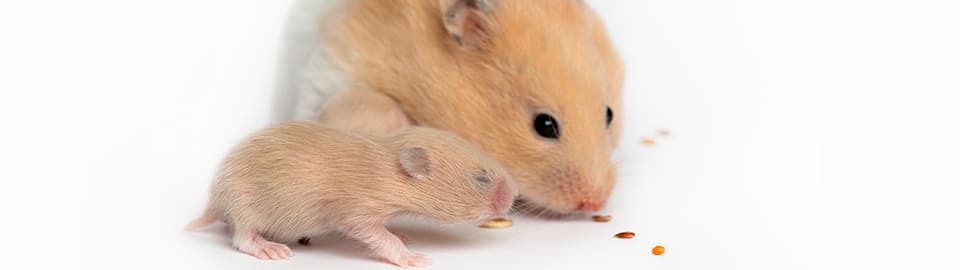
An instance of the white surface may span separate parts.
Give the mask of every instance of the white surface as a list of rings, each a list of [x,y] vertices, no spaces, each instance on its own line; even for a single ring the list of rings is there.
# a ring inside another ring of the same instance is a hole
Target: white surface
[[[629,66],[626,101],[629,124],[617,160],[623,160],[621,183],[604,212],[615,216],[611,223],[520,219],[510,230],[493,231],[462,227],[406,227],[412,249],[433,256],[434,269],[780,269],[957,268],[958,189],[960,154],[958,115],[960,45],[958,7],[954,1],[600,1],[591,1],[604,17]],[[394,269],[369,258],[357,243],[339,240],[317,241],[317,247],[295,248],[296,257],[284,263],[260,262],[231,250],[221,226],[190,235],[179,229],[202,209],[210,174],[226,150],[242,136],[271,121],[275,69],[289,1],[216,0],[192,1],[73,0],[69,1],[0,1],[0,171],[3,218],[0,268],[239,269]],[[637,145],[640,138],[662,128],[669,128],[675,135],[650,148]],[[634,240],[618,240],[609,236],[624,229],[638,232]],[[648,250],[658,244],[668,247],[666,256],[653,257]]]

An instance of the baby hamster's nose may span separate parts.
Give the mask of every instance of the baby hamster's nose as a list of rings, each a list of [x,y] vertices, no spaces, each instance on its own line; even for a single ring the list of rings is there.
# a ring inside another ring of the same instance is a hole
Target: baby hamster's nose
[[[515,192],[512,192],[510,188],[506,182],[501,182],[496,185],[493,197],[493,202],[495,215],[502,216],[506,214],[512,206],[514,202],[515,196]]]

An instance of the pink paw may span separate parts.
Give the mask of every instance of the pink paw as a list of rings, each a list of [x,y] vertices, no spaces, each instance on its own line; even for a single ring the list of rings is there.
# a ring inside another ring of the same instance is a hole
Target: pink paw
[[[271,242],[267,242],[262,244],[250,251],[249,250],[250,255],[254,256],[262,260],[283,260],[288,258],[292,256],[292,250],[285,245]]]
[[[406,265],[410,267],[423,267],[428,266],[432,263],[431,259],[426,256],[421,254],[412,253],[405,257],[407,262]]]
[[[423,267],[427,266],[431,264],[431,260],[427,257],[425,255],[413,253],[408,253],[407,255],[399,257],[393,260],[390,260],[391,263],[403,268],[412,267]]]

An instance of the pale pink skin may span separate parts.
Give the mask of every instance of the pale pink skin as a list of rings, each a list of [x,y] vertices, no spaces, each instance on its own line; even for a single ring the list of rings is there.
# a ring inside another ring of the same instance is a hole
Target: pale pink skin
[[[186,227],[190,231],[224,219],[234,230],[233,246],[243,252],[264,260],[283,260],[293,255],[286,243],[296,242],[300,238],[338,232],[363,242],[380,258],[401,267],[416,267],[428,265],[430,261],[426,256],[409,251],[399,237],[386,229],[385,223],[398,214],[413,213],[444,223],[481,220],[506,214],[510,210],[518,190],[504,168],[477,148],[449,132],[420,127],[402,129],[387,138],[353,133],[310,122],[288,122],[259,131],[237,146],[224,161],[211,189],[211,199],[205,214]]]

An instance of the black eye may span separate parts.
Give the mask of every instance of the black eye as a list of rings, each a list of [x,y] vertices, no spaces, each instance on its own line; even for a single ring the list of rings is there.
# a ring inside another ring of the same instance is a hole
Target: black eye
[[[613,111],[608,105],[606,112],[606,124],[608,129],[613,120],[614,114],[613,115]]]
[[[545,138],[554,139],[558,139],[560,133],[560,129],[559,124],[552,116],[545,114],[538,114],[534,120],[534,127],[539,135]]]

